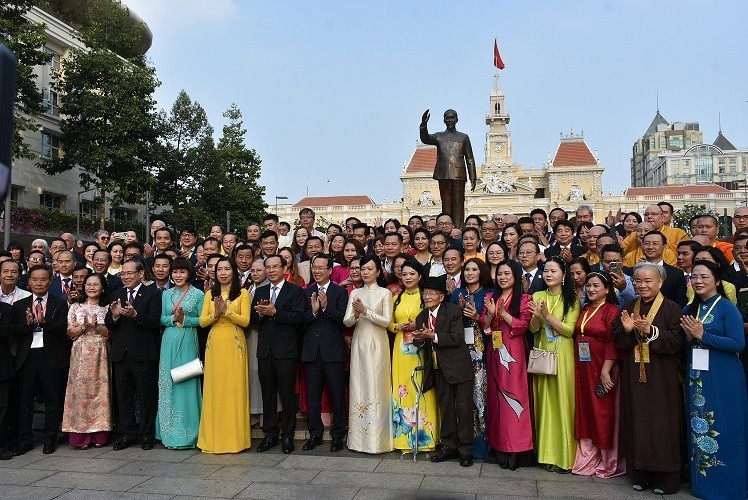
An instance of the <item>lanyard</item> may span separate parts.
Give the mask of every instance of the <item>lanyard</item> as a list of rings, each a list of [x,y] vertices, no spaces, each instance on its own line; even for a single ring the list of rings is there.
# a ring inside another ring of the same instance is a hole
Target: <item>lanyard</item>
[[[547,300],[546,303],[548,305],[548,309],[551,314],[553,313],[553,311],[558,304],[561,300],[563,295],[559,294],[552,306]]]
[[[588,316],[590,309],[586,310],[581,322],[580,326],[580,330],[583,337],[584,335],[584,330],[589,320],[591,320],[598,311],[606,302],[604,300],[602,303],[597,306],[589,317]]]
[[[697,309],[696,320],[703,322],[709,315],[712,311],[716,305],[721,299],[721,296],[718,296],[711,306],[702,318],[699,317],[699,312]]]
[[[497,313],[493,317],[493,323],[492,328],[497,329],[501,321],[504,321],[504,318]],[[513,296],[513,292],[510,292],[506,299],[503,303],[505,309],[511,300]],[[496,307],[498,308],[498,302],[502,300],[501,298],[501,294],[499,294],[495,301],[497,305]]]

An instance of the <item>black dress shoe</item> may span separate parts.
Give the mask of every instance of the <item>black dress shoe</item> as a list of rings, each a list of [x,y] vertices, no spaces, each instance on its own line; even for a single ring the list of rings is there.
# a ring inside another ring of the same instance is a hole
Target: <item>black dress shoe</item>
[[[302,447],[303,451],[309,451],[314,449],[318,446],[323,445],[323,440],[321,436],[311,436],[308,440]],[[284,446],[285,444],[285,438],[284,440]]]
[[[265,436],[263,440],[257,448],[257,452],[264,452],[278,445],[278,437]]]
[[[287,436],[283,438],[282,445],[282,452],[285,454],[289,454],[293,452],[295,448],[294,442],[292,437],[288,436]],[[321,442],[321,437],[320,440]]]
[[[69,434],[67,433],[62,433],[57,439],[57,444],[64,444],[69,442]]]
[[[43,454],[47,455],[52,454],[56,451],[56,443],[52,442],[48,442],[50,443],[45,443],[43,447]]]
[[[141,446],[142,450],[152,450],[154,446],[154,442],[153,438],[143,438],[141,442]]]
[[[12,459],[13,454],[9,451],[5,450],[1,452],[0,453],[0,460],[8,460]]]
[[[338,452],[342,450],[343,448],[342,438],[333,438],[332,441],[330,448],[331,453],[332,452]]]
[[[135,439],[126,437],[122,437],[119,441],[114,444],[112,449],[115,451],[119,451],[128,448],[134,444],[135,444],[136,440]]]
[[[447,461],[458,457],[457,453],[446,453],[440,450],[430,457],[430,461],[437,463]]]
[[[16,449],[12,451],[12,455],[15,456],[20,456],[25,454],[33,449],[33,445],[19,445]]]
[[[472,456],[468,455],[461,455],[459,461],[460,466],[467,467],[469,467],[473,465],[473,460]]]

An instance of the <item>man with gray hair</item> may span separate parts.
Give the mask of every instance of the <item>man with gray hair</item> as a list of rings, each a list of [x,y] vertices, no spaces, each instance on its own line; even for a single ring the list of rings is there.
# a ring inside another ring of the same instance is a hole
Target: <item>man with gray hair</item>
[[[587,205],[580,205],[577,209],[575,213],[576,217],[576,222],[577,226],[583,222],[593,222],[594,224],[593,217],[593,210],[591,206]]]
[[[49,256],[49,246],[46,240],[40,238],[32,241],[31,246],[31,251],[38,251],[43,252],[45,256]]]

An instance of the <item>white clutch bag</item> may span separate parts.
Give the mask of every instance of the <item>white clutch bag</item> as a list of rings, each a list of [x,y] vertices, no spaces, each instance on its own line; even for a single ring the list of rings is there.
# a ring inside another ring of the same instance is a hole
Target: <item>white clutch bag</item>
[[[174,383],[178,383],[203,374],[203,365],[199,358],[196,358],[184,364],[176,367],[170,370],[171,377]]]

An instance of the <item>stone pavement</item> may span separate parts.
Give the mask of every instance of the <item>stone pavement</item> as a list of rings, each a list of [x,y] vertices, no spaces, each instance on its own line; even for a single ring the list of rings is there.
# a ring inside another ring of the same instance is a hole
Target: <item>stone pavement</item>
[[[200,497],[216,498],[289,499],[413,499],[584,498],[613,500],[617,499],[654,498],[653,492],[635,493],[626,478],[601,479],[549,473],[539,468],[524,468],[514,472],[500,469],[497,465],[476,462],[472,468],[462,468],[456,461],[435,464],[420,456],[417,462],[407,459],[401,462],[399,453],[372,456],[346,451],[331,454],[328,442],[310,453],[301,451],[302,441],[297,441],[295,453],[283,456],[279,447],[261,454],[252,451],[231,455],[208,455],[195,450],[168,451],[158,444],[152,451],[143,451],[137,446],[117,452],[108,447],[98,449],[78,450],[62,444],[54,455],[42,455],[41,444],[23,456],[0,462],[0,498],[18,500],[91,500],[132,499],[173,500]],[[668,499],[691,498],[687,486],[677,495],[667,496]],[[256,448],[260,440],[252,439]]]

